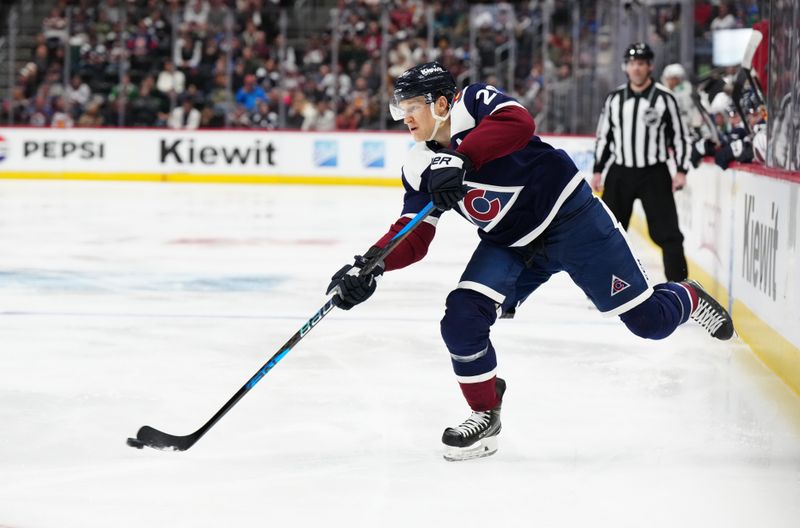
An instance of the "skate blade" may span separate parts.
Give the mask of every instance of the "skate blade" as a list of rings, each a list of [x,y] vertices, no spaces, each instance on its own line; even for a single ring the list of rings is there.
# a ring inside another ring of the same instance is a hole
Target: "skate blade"
[[[463,461],[490,456],[497,452],[498,448],[497,436],[492,436],[483,439],[468,447],[461,448],[448,446],[446,451],[443,455],[444,459],[452,462]]]

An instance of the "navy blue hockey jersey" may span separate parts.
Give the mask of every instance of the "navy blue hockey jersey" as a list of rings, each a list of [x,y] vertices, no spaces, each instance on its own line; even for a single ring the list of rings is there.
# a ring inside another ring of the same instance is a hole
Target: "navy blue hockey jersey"
[[[454,210],[478,227],[479,236],[483,239],[504,246],[524,246],[534,240],[549,224],[560,207],[582,180],[574,163],[563,150],[553,148],[534,135],[523,148],[505,156],[488,161],[478,169],[467,174],[465,183],[470,190]],[[451,114],[451,149],[455,150],[464,139],[485,118],[505,107],[513,105],[522,107],[517,101],[490,85],[478,83],[468,86],[456,96]],[[433,142],[415,144],[409,153],[402,170],[403,183],[406,190],[402,216],[410,217],[419,212],[431,199],[427,192],[430,160],[439,146]]]

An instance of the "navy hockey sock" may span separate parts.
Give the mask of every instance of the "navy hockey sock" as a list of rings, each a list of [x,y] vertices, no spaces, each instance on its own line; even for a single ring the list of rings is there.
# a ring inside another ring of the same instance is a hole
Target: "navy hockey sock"
[[[666,338],[681,324],[686,322],[697,305],[697,298],[695,293],[689,288],[679,283],[669,282],[654,286],[654,293],[645,301],[619,316],[632,333],[643,338],[656,340]]]
[[[473,410],[485,410],[493,408],[497,404],[494,386],[494,373],[496,366],[496,354],[489,338],[489,329],[497,317],[497,304],[482,294],[466,289],[456,289],[448,295],[445,315],[441,322],[441,332],[450,354],[453,367],[464,395]]]

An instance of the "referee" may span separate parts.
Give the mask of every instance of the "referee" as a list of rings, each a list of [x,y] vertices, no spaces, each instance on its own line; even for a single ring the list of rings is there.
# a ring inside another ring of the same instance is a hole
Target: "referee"
[[[683,236],[680,231],[673,192],[684,187],[690,162],[691,143],[674,96],[667,88],[652,79],[654,53],[646,43],[635,43],[628,48],[624,57],[624,66],[629,82],[612,91],[607,97],[597,126],[594,171],[591,183],[593,190],[600,191],[602,173],[610,162],[601,198],[627,231],[635,199],[640,199],[647,218],[650,237],[662,249],[665,274],[668,281],[680,282],[687,278],[687,266],[683,248]],[[675,176],[671,177],[666,163],[671,149],[677,168]]]

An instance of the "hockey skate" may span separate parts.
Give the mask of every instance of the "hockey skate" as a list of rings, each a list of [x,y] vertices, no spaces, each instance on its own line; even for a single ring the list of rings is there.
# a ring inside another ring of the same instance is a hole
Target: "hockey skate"
[[[730,315],[714,298],[709,295],[699,283],[693,280],[687,280],[681,284],[692,289],[697,294],[698,304],[689,317],[695,321],[703,327],[713,337],[722,340],[728,340],[734,335],[734,328],[732,319]]]
[[[447,448],[443,458],[449,461],[461,461],[490,456],[498,450],[497,437],[501,430],[500,414],[502,403],[502,398],[506,388],[506,383],[502,378],[496,378],[496,391],[501,402],[493,409],[481,412],[474,411],[463,423],[455,427],[446,428],[441,439]]]

